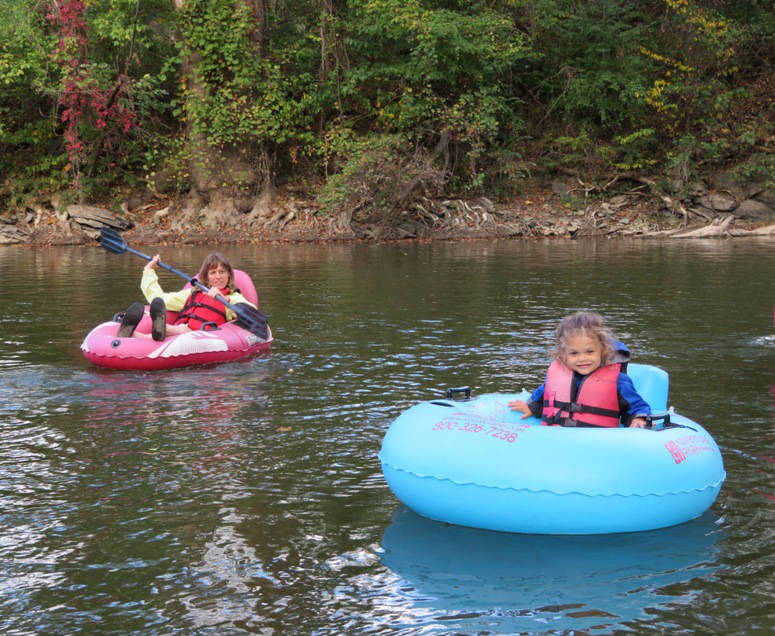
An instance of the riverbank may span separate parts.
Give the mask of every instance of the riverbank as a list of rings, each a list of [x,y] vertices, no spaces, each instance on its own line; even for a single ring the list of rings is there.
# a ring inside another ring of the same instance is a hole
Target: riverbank
[[[126,202],[119,213],[99,206],[70,205],[59,208],[50,202],[33,207],[21,214],[0,217],[0,245],[32,246],[88,244],[98,238],[100,226],[107,225],[121,232],[134,244],[197,244],[412,241],[504,239],[655,238],[692,238],[754,236],[775,236],[775,220],[765,215],[736,214],[729,204],[723,209],[693,205],[671,205],[638,192],[603,198],[583,198],[572,196],[553,184],[553,188],[541,189],[516,197],[494,201],[481,197],[473,199],[419,200],[406,210],[380,217],[351,213],[347,218],[322,215],[315,199],[296,196],[290,191],[278,192],[273,205],[262,213],[243,215],[202,215],[199,219],[186,212],[181,198],[153,196],[132,207]],[[736,209],[750,209],[738,203]],[[717,195],[713,202],[725,201]]]
[[[636,204],[625,197],[578,206],[549,194],[535,192],[530,195],[495,202],[483,197],[474,199],[426,200],[389,218],[354,214],[345,220],[321,215],[316,202],[282,195],[268,215],[214,227],[205,221],[195,222],[180,212],[174,202],[149,214],[160,202],[153,202],[144,214],[136,215],[132,226],[125,234],[137,243],[159,241],[174,243],[235,243],[372,242],[446,240],[566,238],[644,236],[680,228],[680,221],[661,212],[650,210],[646,203]]]

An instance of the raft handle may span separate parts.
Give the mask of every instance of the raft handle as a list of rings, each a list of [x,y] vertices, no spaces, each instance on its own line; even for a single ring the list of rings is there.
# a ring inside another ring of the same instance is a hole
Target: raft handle
[[[652,413],[646,417],[646,428],[655,428],[655,420],[663,420],[662,428],[666,428],[671,427],[670,419],[670,415],[669,411],[662,411],[664,412]]]
[[[454,399],[455,394],[464,393],[464,400],[471,400],[471,389],[467,386],[463,386],[465,387],[449,388],[447,389],[447,393],[446,395],[447,399]]]

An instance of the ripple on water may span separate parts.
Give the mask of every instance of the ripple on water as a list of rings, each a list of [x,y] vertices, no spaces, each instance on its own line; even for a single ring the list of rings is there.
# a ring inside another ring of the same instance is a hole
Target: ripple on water
[[[6,283],[0,326],[15,325],[0,343],[0,591],[0,631],[10,634],[138,633],[150,636],[297,633],[313,635],[623,632],[754,633],[772,631],[773,426],[772,305],[767,280],[750,275],[751,264],[769,259],[770,246],[732,241],[702,243],[506,241],[408,246],[232,246],[236,261],[261,274],[262,309],[268,312],[276,339],[270,356],[233,364],[160,373],[119,373],[89,368],[77,347],[87,330],[137,298],[141,260],[112,256],[95,247],[0,251],[17,274]],[[414,403],[444,395],[447,388],[468,384],[475,394],[530,389],[543,381],[554,327],[567,312],[592,308],[603,312],[640,362],[660,364],[670,372],[671,404],[712,431],[723,452],[728,478],[709,516],[666,531],[589,539],[503,535],[436,524],[404,513],[383,480],[376,453],[392,420]],[[163,260],[193,272],[210,246],[163,247]],[[73,294],[73,282],[86,269],[94,275]],[[48,308],[57,304],[70,307],[66,317]]]

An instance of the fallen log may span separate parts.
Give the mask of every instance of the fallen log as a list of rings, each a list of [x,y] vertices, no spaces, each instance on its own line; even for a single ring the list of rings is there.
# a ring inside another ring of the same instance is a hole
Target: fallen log
[[[745,237],[747,236],[754,237],[758,236],[765,237],[775,236],[775,223],[749,230],[741,229],[731,229],[730,234],[735,237]]]
[[[729,225],[735,217],[732,214],[714,219],[706,226],[690,230],[680,230],[676,233],[670,234],[670,238],[678,239],[697,238],[718,238],[730,236]]]

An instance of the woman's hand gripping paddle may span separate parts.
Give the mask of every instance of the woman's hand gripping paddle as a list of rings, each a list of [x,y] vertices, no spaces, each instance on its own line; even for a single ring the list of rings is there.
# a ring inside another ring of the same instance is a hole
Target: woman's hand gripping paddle
[[[243,303],[232,304],[220,294],[215,297],[237,315],[236,324],[246,330],[254,334],[263,340],[267,339],[268,332],[267,325],[267,317],[263,313],[249,305]],[[102,226],[99,240],[100,245],[110,252],[119,255],[129,252],[148,261],[152,260],[152,257],[130,248],[121,235],[110,227]],[[181,277],[205,292],[210,291],[207,287],[194,278],[192,278],[164,263],[159,260],[159,266]]]

